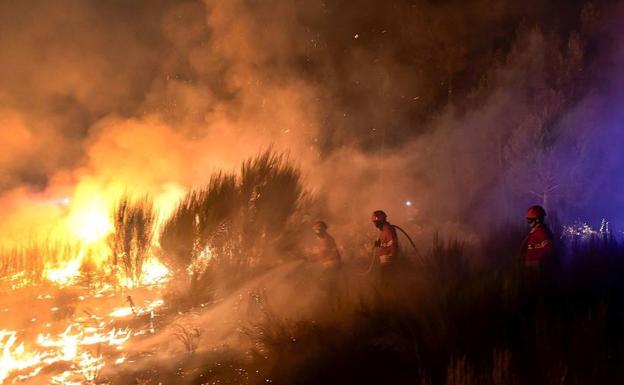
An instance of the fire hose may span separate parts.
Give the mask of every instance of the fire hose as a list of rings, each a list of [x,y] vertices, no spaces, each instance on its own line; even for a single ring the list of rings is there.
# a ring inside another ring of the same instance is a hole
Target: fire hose
[[[413,248],[418,259],[422,260],[422,256],[419,251],[415,243],[406,231],[400,227],[396,225],[390,225],[394,228],[397,229],[403,233],[409,241]]]

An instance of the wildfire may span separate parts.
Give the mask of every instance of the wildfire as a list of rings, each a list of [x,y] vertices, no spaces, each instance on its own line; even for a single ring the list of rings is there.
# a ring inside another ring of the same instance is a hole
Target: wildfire
[[[117,288],[124,288],[122,304],[130,290],[137,290],[142,301],[135,306],[130,299],[130,306],[116,308],[112,306],[100,310],[105,316],[90,315],[92,307],[82,308],[89,316],[75,317],[56,302],[49,309],[57,321],[52,322],[44,316],[33,317],[29,329],[8,330],[12,328],[0,329],[0,384],[24,382],[45,373],[49,384],[81,384],[95,381],[106,365],[123,365],[128,358],[124,348],[129,339],[155,332],[155,313],[165,304],[162,299],[143,300],[145,296],[161,295],[160,288],[170,280],[170,271],[158,258],[160,228],[187,191],[175,183],[143,185],[130,192],[122,183],[106,183],[96,178],[84,177],[69,192],[64,188],[41,195],[28,196],[15,238],[3,237],[0,246],[16,250],[19,260],[41,262],[35,275],[28,270],[29,264],[22,264],[0,279],[3,288],[18,290],[27,286],[41,285],[42,289],[47,288],[46,281],[59,288],[74,286],[73,290],[81,290],[85,293],[77,298],[76,306],[82,306],[87,301],[112,300],[117,294]],[[155,215],[151,245],[142,257],[139,270],[129,274],[124,264],[124,255],[113,255],[116,227],[115,210],[123,196],[147,197],[154,210]],[[118,324],[128,318],[147,314],[149,320],[144,329],[119,328]],[[55,296],[41,293],[37,298],[42,301],[52,301]],[[43,210],[46,214],[44,221],[38,216]]]
[[[45,273],[45,276],[48,280],[61,286],[66,286],[72,284],[75,280],[80,274],[80,268],[82,264],[83,254],[84,253],[80,253],[75,259],[71,259],[65,266],[57,268],[50,268],[49,266]]]
[[[152,256],[143,266],[143,273],[141,277],[140,284],[145,286],[158,285],[166,283],[170,277],[170,272],[168,268],[156,258]]]
[[[67,321],[63,329],[52,333],[49,329],[54,327],[51,323],[33,318],[31,328],[42,327],[42,332],[7,330],[0,330],[0,384],[19,383],[41,375],[45,371],[49,377],[47,384],[81,384],[95,382],[105,366],[124,364],[128,358],[125,347],[130,339],[155,333],[155,313],[165,304],[161,298],[151,299],[144,299],[140,306],[122,307],[104,316],[99,316],[86,312]],[[149,314],[149,323],[142,328],[132,329],[128,327],[119,327],[120,318]],[[97,294],[86,294],[77,298],[82,301],[101,297]],[[36,298],[41,301],[53,301],[54,297],[48,294],[41,294]],[[161,292],[157,291],[153,295],[159,296]],[[49,310],[54,311],[58,308],[54,307]],[[118,296],[121,301],[123,296]]]
[[[11,372],[20,371],[25,369],[34,367],[41,362],[41,354],[33,354],[25,351],[24,343],[21,343],[15,346],[17,339],[17,333],[14,331],[0,330],[0,348],[2,351],[2,355],[0,358],[0,383],[4,382]]]
[[[41,250],[41,255],[45,254],[43,276],[47,280],[59,286],[67,286],[76,284],[87,266],[91,273],[116,280],[119,285],[127,287],[164,284],[169,276],[169,270],[151,252],[143,263],[140,278],[132,278],[124,276],[123,269],[116,269],[112,264],[113,253],[110,242],[115,232],[113,213],[122,196],[130,193],[120,186],[114,184],[104,189],[96,180],[84,179],[75,189],[74,193],[69,196],[58,198],[43,198],[42,201],[46,204],[61,208],[61,217],[48,234],[40,234],[38,230],[46,231],[49,227],[47,223],[42,226],[33,226],[32,232],[36,234],[45,250]],[[175,183],[168,183],[158,189],[153,201],[156,218],[153,230],[152,249],[157,249],[159,245],[158,235],[162,224],[176,207],[180,199],[185,193],[185,189]],[[49,244],[71,245],[58,250],[50,248]]]
[[[79,297],[81,303],[87,297],[95,298],[112,297],[114,286],[136,289],[147,286],[159,288],[170,279],[170,271],[152,251],[158,248],[158,229],[177,204],[185,190],[175,185],[168,185],[153,200],[158,216],[155,222],[153,244],[142,264],[138,278],[131,279],[124,274],[124,268],[112,263],[112,250],[110,242],[115,231],[112,214],[122,192],[118,189],[101,190],[96,185],[83,183],[77,187],[75,193],[68,197],[43,200],[58,209],[60,216],[56,224],[45,223],[40,228],[51,232],[42,236],[37,232],[38,228],[33,227],[33,232],[43,239],[32,255],[44,256],[42,275],[44,279],[59,287],[78,285],[83,277],[101,277],[97,285],[88,289],[89,293]],[[22,382],[41,375],[43,369],[56,365],[62,371],[54,375],[49,374],[48,384],[79,384],[95,381],[102,369],[108,364],[120,365],[126,362],[127,356],[123,351],[124,345],[131,337],[154,333],[154,313],[165,303],[160,299],[145,302],[142,306],[119,308],[108,313],[108,319],[94,316],[76,318],[67,323],[62,332],[51,332],[52,323],[41,324],[39,333],[16,330],[0,330],[0,384]],[[144,314],[150,315],[149,327],[145,330],[134,330],[112,326],[115,319]],[[2,282],[13,290],[38,284],[25,270],[3,277]],[[53,296],[41,294],[38,298],[42,300],[51,300]],[[31,322],[35,328],[41,317],[34,317]],[[55,315],[59,309],[56,305],[50,309]]]
[[[101,196],[97,195],[77,206],[68,219],[69,233],[75,238],[87,245],[100,241],[110,234],[113,230],[113,226],[110,219],[109,209],[106,203]]]
[[[121,350],[132,334],[130,329],[107,329],[106,324],[102,322],[98,325],[93,327],[85,327],[78,323],[70,324],[65,331],[57,335],[43,334],[38,335],[35,346],[27,349],[24,342],[17,344],[17,332],[13,331],[0,330],[0,347],[2,354],[0,361],[0,383],[4,383],[9,377],[14,376],[15,380],[22,381],[35,376],[39,374],[43,368],[59,362],[67,362],[70,369],[52,378],[53,383],[82,383],[84,379],[93,380],[96,375],[105,365],[104,354],[105,349]],[[119,357],[114,362],[122,362]],[[95,352],[91,352],[89,348],[94,348]]]
[[[187,272],[190,276],[198,272],[204,271],[208,266],[211,262],[214,257],[212,249],[207,245],[199,254],[195,260],[187,267]]]

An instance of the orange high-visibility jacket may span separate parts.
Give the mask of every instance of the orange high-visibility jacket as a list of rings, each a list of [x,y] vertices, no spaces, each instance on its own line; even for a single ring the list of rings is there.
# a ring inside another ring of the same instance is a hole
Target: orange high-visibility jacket
[[[398,253],[398,239],[396,231],[394,227],[386,222],[380,231],[380,236],[378,240],[378,246],[375,254],[381,264],[393,262],[396,258]]]

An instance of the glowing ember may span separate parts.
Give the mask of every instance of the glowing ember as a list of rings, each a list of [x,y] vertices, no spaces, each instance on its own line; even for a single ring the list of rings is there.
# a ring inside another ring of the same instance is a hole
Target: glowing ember
[[[213,253],[210,247],[206,246],[197,257],[187,268],[187,272],[190,276],[198,272],[203,271],[207,268],[214,257]]]
[[[124,351],[126,343],[133,337],[154,333],[154,312],[165,304],[161,298],[143,299],[140,305],[136,306],[130,301],[132,307],[122,307],[111,312],[107,318],[93,314],[88,309],[81,312],[65,321],[61,332],[43,316],[32,317],[30,331],[0,330],[0,384],[23,382],[38,376],[44,371],[49,374],[46,383],[55,384],[80,384],[96,382],[102,370],[108,365],[120,365],[126,362],[128,356]],[[106,297],[106,301],[126,301],[126,295],[116,295],[113,286],[105,285],[95,291],[91,290],[75,297],[71,305],[89,303],[98,298]],[[137,330],[116,327],[117,322],[112,319],[149,314],[149,323]],[[50,311],[56,315],[61,314],[66,306],[58,306],[59,296],[42,293],[35,298],[38,303],[51,302]],[[158,261],[148,262],[149,276],[157,282],[169,273]],[[69,273],[65,274],[50,270],[50,277],[58,278],[58,282],[71,282],[61,278],[73,276]],[[138,293],[144,296],[146,292],[160,295],[158,290],[138,288]]]
[[[28,276],[26,271],[22,271],[6,277],[0,278],[0,282],[7,282],[11,290],[16,290],[23,287],[29,286],[34,284],[32,278]]]

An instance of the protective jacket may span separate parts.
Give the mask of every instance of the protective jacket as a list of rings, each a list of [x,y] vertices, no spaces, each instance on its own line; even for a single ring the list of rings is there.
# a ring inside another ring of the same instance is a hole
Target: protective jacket
[[[532,228],[525,242],[525,264],[528,266],[541,266],[550,263],[555,258],[556,258],[553,240],[553,235],[549,228],[544,224],[540,224]]]
[[[330,234],[326,233],[323,236],[318,238],[318,254],[321,264],[326,268],[333,268],[339,266],[341,262],[341,257],[336,243],[333,237]]]
[[[375,254],[379,261],[379,263],[383,265],[388,263],[395,262],[398,254],[398,239],[397,235],[396,230],[393,226],[386,222],[380,230],[380,236],[376,244],[377,246]]]

